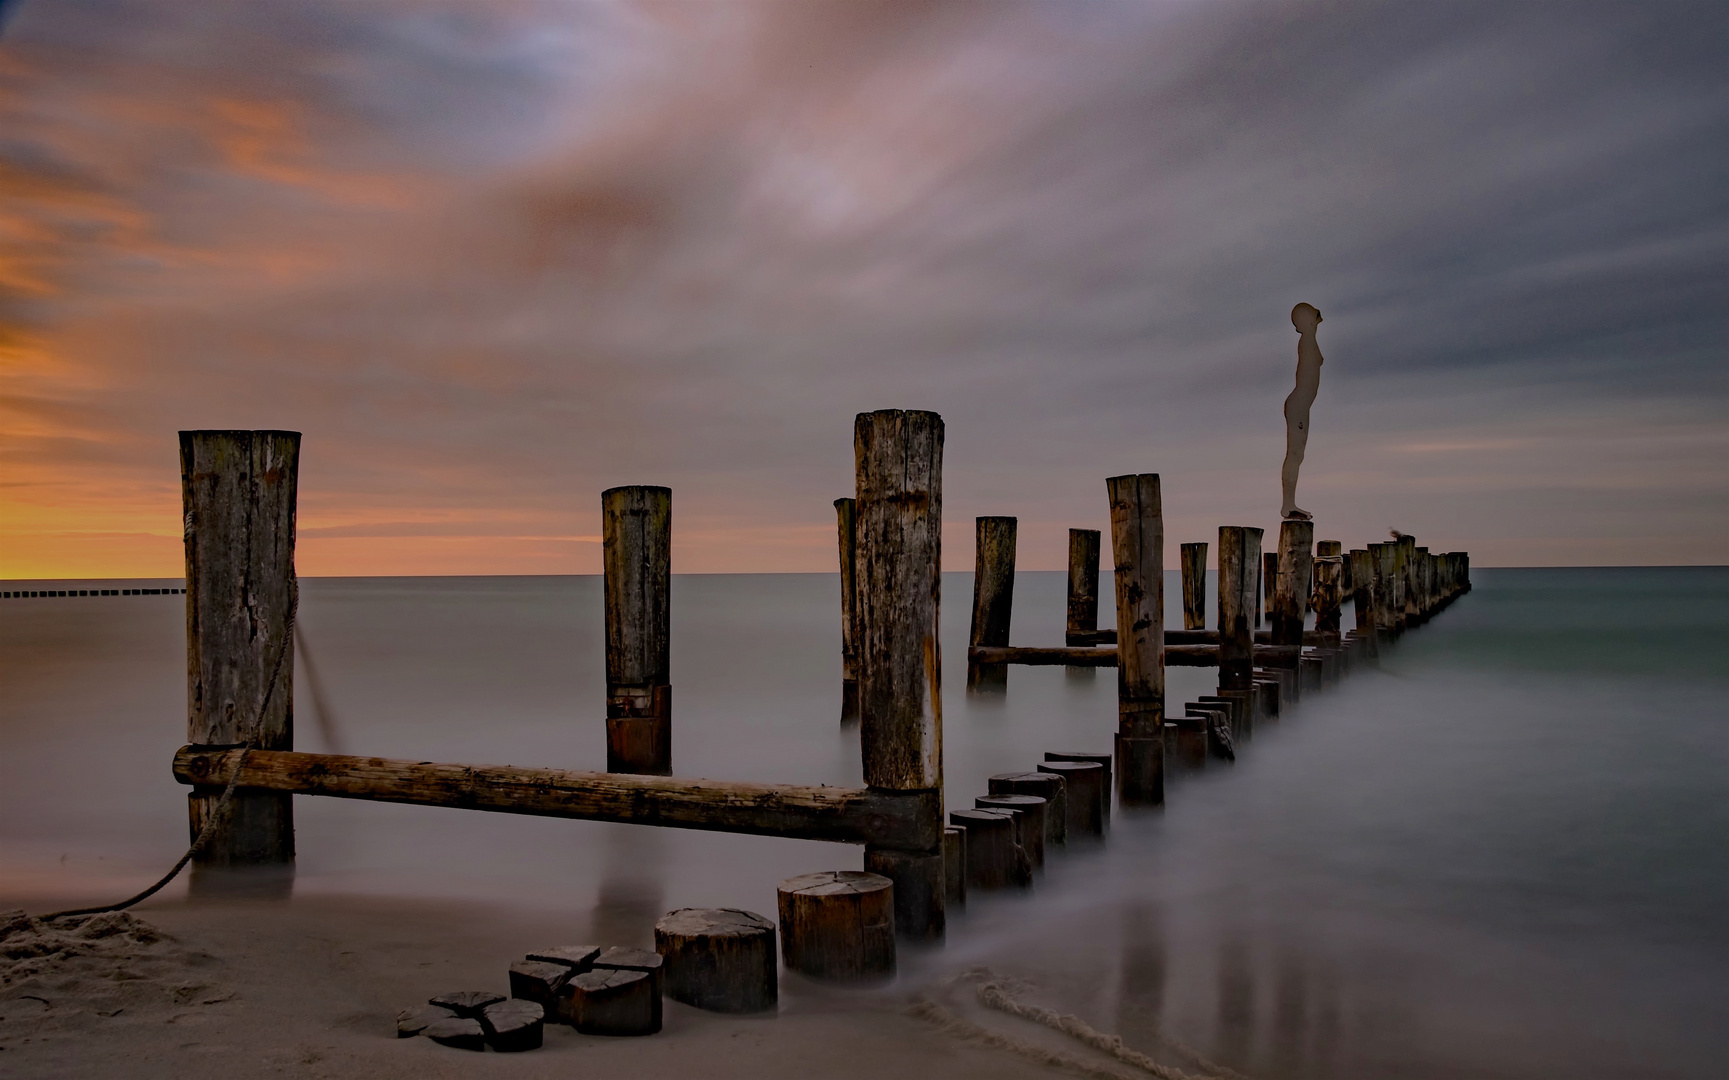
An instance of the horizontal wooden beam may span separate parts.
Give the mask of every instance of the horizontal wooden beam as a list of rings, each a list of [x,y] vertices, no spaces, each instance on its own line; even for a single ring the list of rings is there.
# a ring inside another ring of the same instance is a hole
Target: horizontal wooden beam
[[[1166,630],[1164,639],[1166,647],[1185,645],[1217,645],[1219,641],[1218,630]],[[1066,646],[1079,647],[1115,644],[1117,639],[1115,629],[1068,632],[1065,636]],[[1305,646],[1317,646],[1336,643],[1336,635],[1330,638],[1316,631],[1305,631],[1303,642]],[[1257,631],[1254,636],[1255,643],[1262,645],[1271,645],[1271,634],[1267,631]]]
[[[893,793],[870,789],[768,784],[503,766],[448,764],[369,757],[255,750],[246,755],[238,787],[366,800],[864,844],[903,850],[933,850],[943,842],[942,808],[936,791]],[[240,751],[233,748],[185,746],[175,753],[172,772],[179,783],[203,787],[225,785]]]
[[[1117,650],[1113,647],[981,647],[968,649],[968,663],[992,664],[1015,664],[1035,666],[1117,666]],[[1164,650],[1165,664],[1172,667],[1218,667],[1218,645],[1166,645]],[[1256,663],[1289,666],[1295,662],[1298,650],[1293,647],[1256,646],[1254,652]]]

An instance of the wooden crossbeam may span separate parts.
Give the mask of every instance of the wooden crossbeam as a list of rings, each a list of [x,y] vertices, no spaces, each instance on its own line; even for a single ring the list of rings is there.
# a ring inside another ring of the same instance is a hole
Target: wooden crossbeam
[[[769,784],[503,766],[450,764],[355,756],[255,750],[246,755],[239,781],[240,788],[509,813],[663,826],[917,849],[941,845],[941,807],[937,791],[887,792],[872,789]],[[205,788],[226,784],[240,750],[188,745],[176,752],[172,772],[179,783]]]

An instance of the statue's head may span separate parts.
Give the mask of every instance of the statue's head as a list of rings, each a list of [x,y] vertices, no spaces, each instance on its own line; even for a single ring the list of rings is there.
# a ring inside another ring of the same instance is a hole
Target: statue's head
[[[1291,320],[1294,327],[1300,332],[1311,332],[1322,320],[1322,316],[1318,309],[1307,303],[1299,303],[1292,309]]]

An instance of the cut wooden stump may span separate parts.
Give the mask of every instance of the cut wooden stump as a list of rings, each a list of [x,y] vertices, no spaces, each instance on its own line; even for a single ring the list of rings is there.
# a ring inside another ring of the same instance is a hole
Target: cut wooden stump
[[[455,1013],[447,1009],[435,1006],[428,1005],[402,1011],[397,1017],[397,1033],[399,1038],[417,1037],[429,1026],[438,1021],[457,1017]]]
[[[1059,775],[1064,778],[1066,798],[1066,831],[1068,838],[1103,835],[1106,821],[1104,808],[1108,795],[1104,767],[1093,761],[1047,761],[1037,766],[1037,771]]]
[[[1031,862],[1017,840],[1017,827],[1013,812],[993,809],[951,811],[949,823],[966,829],[967,885],[969,889],[988,890],[1025,886],[1031,884]]]
[[[486,1007],[481,1015],[480,1022],[484,1030],[486,1043],[496,1051],[506,1053],[523,1052],[540,1048],[543,1044],[546,1010],[536,1001],[515,998]]]
[[[994,774],[988,780],[989,794],[1022,794],[1035,795],[1045,798],[1049,804],[1045,815],[1046,835],[1046,846],[1065,844],[1066,838],[1066,782],[1061,775],[1040,772]]]
[[[510,965],[509,974],[511,999],[522,999],[538,1004],[550,1012],[555,1010],[558,993],[571,976],[576,973],[573,967],[562,964],[531,960],[524,960]]]
[[[482,1051],[485,1046],[485,1035],[481,1023],[476,1019],[465,1017],[452,1017],[436,1021],[425,1028],[422,1034],[439,1044],[465,1050]]]
[[[665,992],[665,961],[657,952],[629,947],[611,947],[601,951],[593,961],[592,970],[612,969],[644,972],[651,977],[654,992],[657,998]]]
[[[1168,722],[1165,728],[1167,758],[1178,772],[1195,772],[1205,769],[1207,752],[1207,739],[1204,726],[1192,728]]]
[[[664,959],[666,995],[697,1008],[724,1013],[755,1013],[776,1008],[778,986],[774,923],[759,914],[739,909],[678,909],[662,917],[655,925],[656,952]]]
[[[777,890],[783,961],[787,968],[817,979],[839,982],[860,982],[888,978],[895,972],[895,945],[892,883],[887,877],[860,871],[826,871],[796,876],[779,882]]]
[[[476,991],[457,991],[444,993],[429,999],[428,1004],[448,1009],[459,1017],[476,1018],[487,1006],[506,1000],[504,995],[490,992]]]
[[[551,947],[529,952],[526,956],[526,960],[564,965],[579,973],[589,970],[601,951],[601,947],[592,945],[569,945]]]
[[[564,986],[559,999],[559,1017],[583,1034],[607,1036],[645,1036],[660,1032],[662,1025],[662,1005],[653,974],[646,971],[617,968],[597,968],[575,976]]]
[[[966,898],[966,829],[955,826],[946,826],[944,832],[944,860],[945,904],[964,905]]]
[[[1008,810],[1016,814],[1017,841],[1024,850],[1033,870],[1042,870],[1045,860],[1046,816],[1049,804],[1042,796],[1019,794],[994,794],[975,798],[975,808]]]

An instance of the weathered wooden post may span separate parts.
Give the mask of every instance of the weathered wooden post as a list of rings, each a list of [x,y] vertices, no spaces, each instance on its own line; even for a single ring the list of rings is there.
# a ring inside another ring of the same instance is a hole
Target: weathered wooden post
[[[1416,544],[1414,536],[1405,535],[1400,537],[1398,557],[1401,582],[1402,614],[1406,626],[1415,626],[1420,620],[1417,574]]]
[[[1097,629],[1099,559],[1101,534],[1099,530],[1069,529],[1069,548],[1067,605],[1066,646],[1091,645],[1095,643],[1091,637],[1079,638],[1081,634],[1092,635]]]
[[[1281,523],[1277,577],[1272,606],[1272,643],[1276,645],[1302,646],[1305,618],[1312,587],[1313,547],[1313,523],[1309,521],[1287,520]]]
[[[1225,526],[1219,529],[1219,575],[1217,605],[1220,657],[1219,686],[1226,690],[1253,690],[1253,629],[1250,623],[1250,611],[1257,606],[1257,582],[1261,559],[1260,549],[1263,531],[1257,528]]]
[[[293,749],[292,621],[298,598],[294,563],[299,433],[284,431],[203,430],[180,432],[187,598],[188,742],[202,746],[250,746],[260,750]],[[223,822],[218,822],[194,860],[198,869],[292,863],[295,855],[291,794],[283,792],[236,789]],[[218,804],[227,774],[189,793],[190,830],[195,839]]]
[[[1377,628],[1382,635],[1391,636],[1398,628],[1397,587],[1397,544],[1393,543],[1370,544],[1369,549],[1375,562],[1374,609]]]
[[[1206,570],[1208,547],[1207,542],[1181,544],[1181,564],[1184,626],[1184,630],[1204,630],[1206,625],[1205,614]]]
[[[1261,601],[1265,610],[1267,623],[1271,624],[1274,617],[1274,595],[1277,587],[1278,569],[1278,555],[1276,550],[1263,552],[1260,575]]]
[[[670,488],[638,485],[608,489],[602,493],[602,515],[607,695],[607,768],[609,772],[664,775],[671,773],[671,690],[669,678],[670,606]]]
[[[1341,543],[1333,541],[1324,541],[1317,545],[1318,553],[1313,562],[1314,588],[1314,604],[1316,615],[1316,632],[1326,636],[1326,642],[1336,645],[1341,633],[1341,588],[1342,570]]]
[[[840,570],[842,621],[842,722],[858,719],[857,645],[857,607],[855,574],[856,552],[855,530],[856,522],[856,498],[835,499]]]
[[[1425,621],[1432,612],[1433,600],[1432,592],[1433,576],[1433,565],[1428,547],[1415,547],[1415,554],[1417,572],[1416,576],[1419,614]]]
[[[1163,800],[1163,741],[1165,676],[1163,611],[1163,555],[1164,535],[1158,474],[1115,476],[1107,480],[1112,529],[1117,623],[1119,725],[1117,743],[1119,793],[1125,803],[1157,803]]]
[[[1355,628],[1364,645],[1365,655],[1372,658],[1378,657],[1374,589],[1374,552],[1369,549],[1353,549],[1350,553],[1353,589],[1352,593]]]
[[[1013,517],[977,517],[976,522],[976,550],[973,607],[968,646],[1009,646],[1015,568],[1017,519]],[[968,689],[993,689],[1006,685],[1008,664],[978,664],[969,662],[967,669]]]
[[[866,846],[865,868],[893,881],[895,927],[901,935],[920,940],[941,939],[945,928],[945,895],[941,828],[942,738],[940,686],[941,662],[938,623],[940,588],[941,475],[944,425],[937,413],[886,409],[856,417],[858,647],[863,775],[869,787],[932,801],[931,847],[915,851]]]

